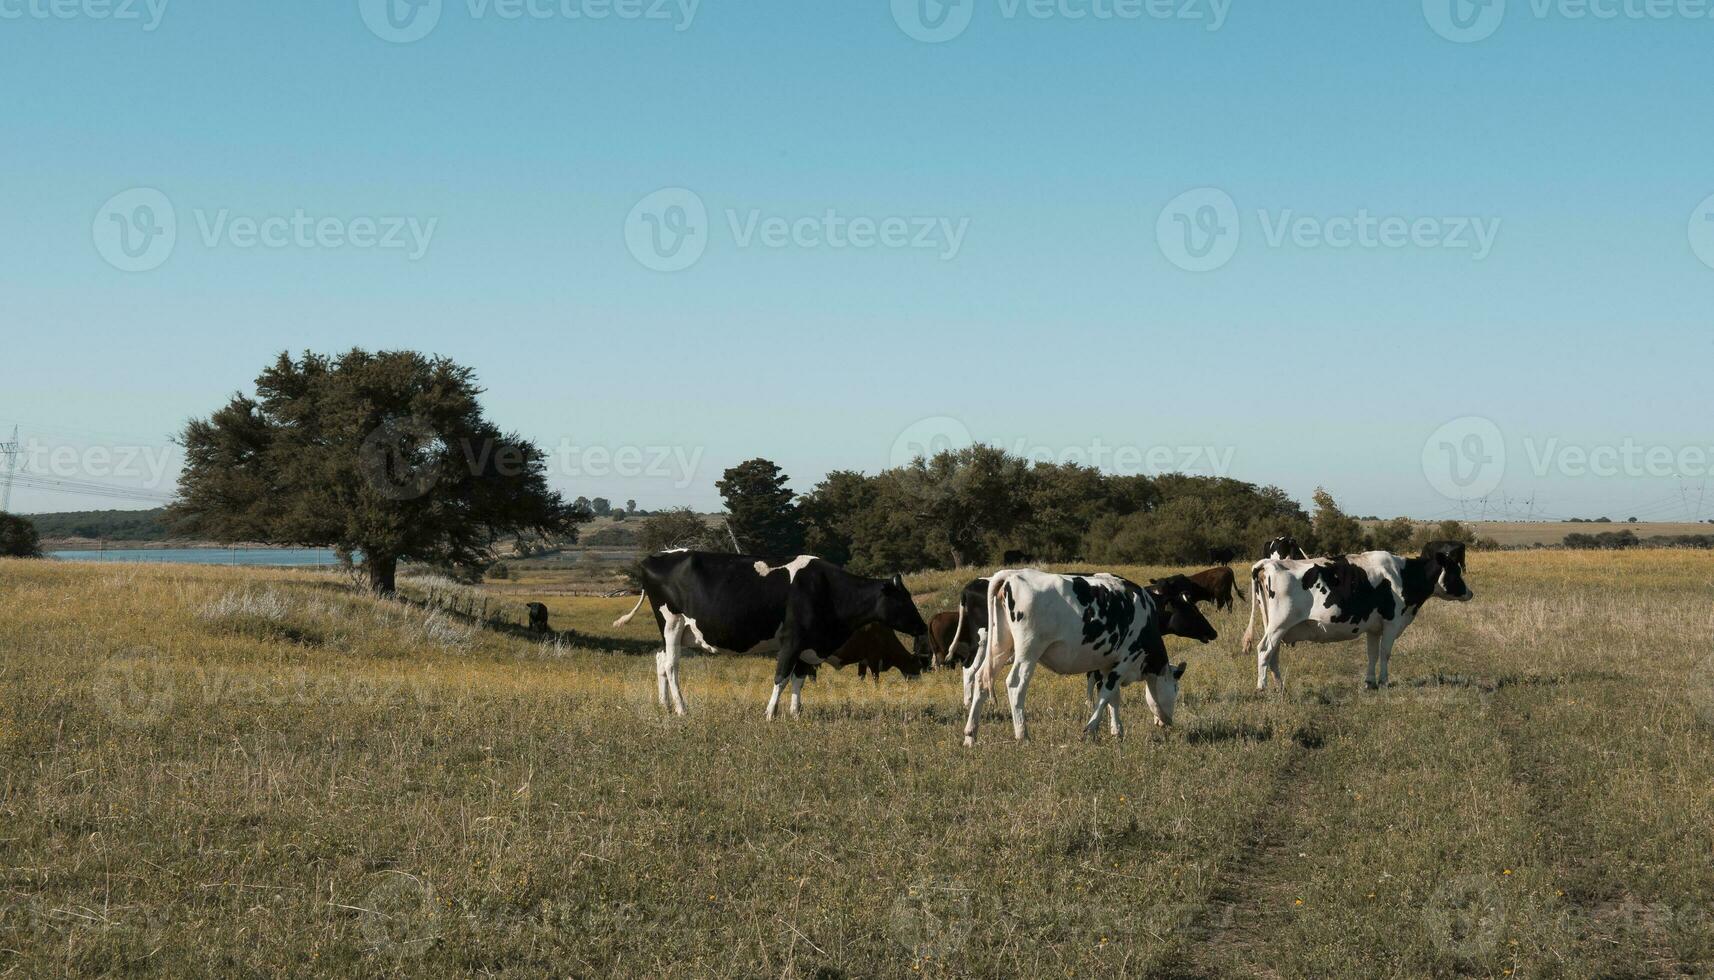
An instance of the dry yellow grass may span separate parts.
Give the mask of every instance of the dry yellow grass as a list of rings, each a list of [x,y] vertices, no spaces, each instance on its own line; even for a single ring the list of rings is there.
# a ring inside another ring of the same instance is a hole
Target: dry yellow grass
[[[1128,742],[1081,743],[1082,680],[1045,677],[1033,694],[1036,742],[1017,745],[991,724],[977,750],[962,749],[956,676],[874,685],[828,670],[807,692],[804,719],[763,722],[769,660],[693,657],[683,671],[692,715],[673,719],[654,707],[650,658],[540,643],[350,594],[333,578],[302,572],[1,562],[0,975],[493,976],[1639,976],[1706,975],[1714,956],[1714,556],[1687,552],[1472,554],[1473,604],[1433,604],[1400,643],[1391,691],[1361,693],[1361,645],[1286,650],[1290,697],[1253,698],[1254,662],[1235,656],[1245,610],[1214,616],[1221,640],[1173,649],[1191,661],[1175,731],[1150,733],[1134,703]],[[635,601],[547,597],[556,625],[646,653],[652,633],[644,615],[618,636],[607,625]],[[949,606],[962,574],[911,576],[926,613]]]

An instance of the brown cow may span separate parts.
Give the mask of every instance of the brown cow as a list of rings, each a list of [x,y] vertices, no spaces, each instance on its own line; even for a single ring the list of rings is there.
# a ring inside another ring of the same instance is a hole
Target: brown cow
[[[859,679],[873,673],[878,684],[882,673],[889,669],[898,669],[906,678],[914,678],[921,674],[923,666],[919,658],[901,644],[893,630],[883,623],[871,623],[857,630],[846,644],[829,660],[837,660],[836,666],[857,663]]]
[[[918,651],[919,657],[926,654],[937,667],[946,666],[950,661],[951,648],[957,631],[959,615],[958,611],[946,611],[935,615],[928,621],[929,631],[919,643]]]
[[[1218,610],[1226,610],[1232,608],[1234,592],[1240,601],[1246,598],[1236,585],[1233,570],[1227,566],[1221,566],[1186,576],[1198,589],[1190,595],[1195,602],[1212,601]],[[1158,584],[1160,580],[1156,580],[1150,584]]]

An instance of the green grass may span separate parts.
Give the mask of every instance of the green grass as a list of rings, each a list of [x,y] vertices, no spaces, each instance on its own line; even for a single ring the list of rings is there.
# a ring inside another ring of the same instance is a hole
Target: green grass
[[[1432,604],[1394,655],[1392,690],[1361,692],[1362,645],[1285,650],[1290,697],[1254,698],[1254,661],[1235,654],[1245,610],[1216,615],[1217,643],[1173,645],[1190,664],[1175,730],[1154,733],[1139,698],[1127,706],[1128,740],[1081,743],[1082,679],[1044,676],[1031,692],[1033,743],[1015,744],[996,713],[975,750],[962,749],[956,676],[873,684],[830,670],[806,690],[803,719],[763,722],[770,660],[691,657],[682,670],[690,717],[666,717],[653,703],[651,658],[530,640],[350,593],[331,576],[286,571],[0,562],[0,768],[0,976],[1036,976],[1707,976],[1714,963],[1714,555],[1642,552],[1472,554],[1473,604]],[[645,614],[617,634],[608,624],[636,600],[545,596],[556,627],[646,653],[653,625]],[[950,606],[962,574],[911,576],[925,615]]]

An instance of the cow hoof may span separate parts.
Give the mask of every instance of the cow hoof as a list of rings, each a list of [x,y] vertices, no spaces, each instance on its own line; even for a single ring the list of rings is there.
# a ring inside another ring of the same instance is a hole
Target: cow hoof
[[[972,735],[965,735],[963,739],[963,746],[967,748],[974,747],[976,743],[975,737]]]
[[[1373,691],[1379,690],[1379,686],[1373,681],[1365,681],[1364,686],[1366,690]]]

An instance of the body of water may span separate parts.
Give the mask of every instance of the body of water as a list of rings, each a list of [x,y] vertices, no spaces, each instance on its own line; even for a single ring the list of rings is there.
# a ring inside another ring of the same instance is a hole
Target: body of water
[[[71,550],[46,552],[49,557],[67,561],[166,563],[216,565],[280,566],[335,566],[338,561],[332,550],[311,548],[293,549],[231,548],[161,548],[152,549]]]

